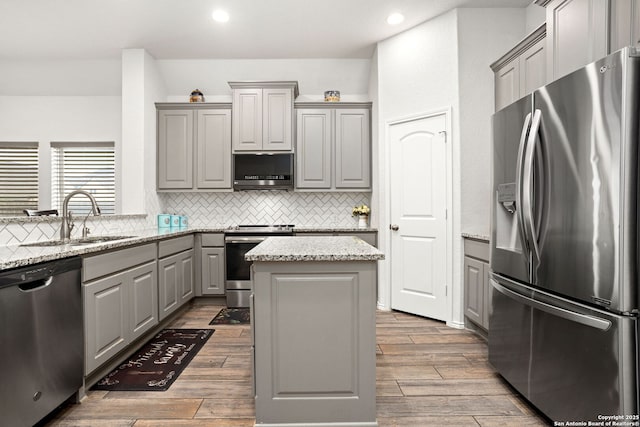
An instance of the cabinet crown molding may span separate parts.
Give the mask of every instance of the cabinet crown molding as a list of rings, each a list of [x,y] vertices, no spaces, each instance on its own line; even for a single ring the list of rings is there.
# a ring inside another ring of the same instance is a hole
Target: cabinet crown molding
[[[156,102],[155,105],[156,109],[160,110],[163,109],[232,109],[232,102],[201,102],[197,103],[181,102]]]
[[[513,48],[489,66],[494,72],[520,55],[530,47],[542,39],[546,38],[546,23],[543,23],[521,41]]]
[[[293,100],[299,95],[298,85],[298,81],[248,81],[231,81],[227,82],[232,89],[251,88],[291,88],[293,91]]]
[[[345,102],[341,101],[337,102],[310,101],[309,101],[303,101],[294,103],[294,108],[332,108],[336,109],[343,108],[363,108],[372,109],[372,102],[359,102],[361,101],[354,102]]]

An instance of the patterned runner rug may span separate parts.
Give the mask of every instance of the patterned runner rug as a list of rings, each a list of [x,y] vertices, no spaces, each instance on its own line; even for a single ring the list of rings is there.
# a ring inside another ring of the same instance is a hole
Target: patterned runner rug
[[[144,345],[128,359],[98,382],[91,388],[96,390],[123,391],[166,391],[216,330],[210,329],[164,329]]]
[[[213,319],[209,324],[211,325],[220,324],[246,324],[250,323],[250,308],[225,308],[220,311]]]

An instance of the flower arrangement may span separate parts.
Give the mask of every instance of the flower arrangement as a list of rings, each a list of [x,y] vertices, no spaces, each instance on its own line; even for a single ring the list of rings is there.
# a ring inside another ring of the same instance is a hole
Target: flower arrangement
[[[362,215],[367,216],[369,215],[371,210],[370,209],[367,205],[363,204],[362,205],[356,206],[352,209],[352,216],[360,216]]]

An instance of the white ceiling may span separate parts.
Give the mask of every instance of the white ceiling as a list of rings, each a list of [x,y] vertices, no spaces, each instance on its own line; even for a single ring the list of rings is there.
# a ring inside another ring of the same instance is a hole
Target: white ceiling
[[[456,7],[526,7],[532,0],[227,0],[0,0],[0,59],[8,60],[79,59],[118,59],[123,48],[144,48],[157,59],[254,58],[370,58],[377,42],[410,28]],[[216,8],[226,9],[232,18],[225,24],[214,23],[210,15]],[[391,27],[386,22],[386,17],[397,10],[407,17],[402,24]]]

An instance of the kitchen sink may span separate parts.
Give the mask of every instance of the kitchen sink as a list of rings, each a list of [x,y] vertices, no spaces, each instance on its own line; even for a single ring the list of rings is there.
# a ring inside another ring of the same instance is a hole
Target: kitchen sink
[[[91,236],[80,238],[72,239],[68,241],[60,240],[54,240],[21,244],[21,246],[32,247],[45,247],[66,245],[77,246],[89,244],[100,243],[121,240],[136,237],[136,236],[121,235],[119,236]]]

